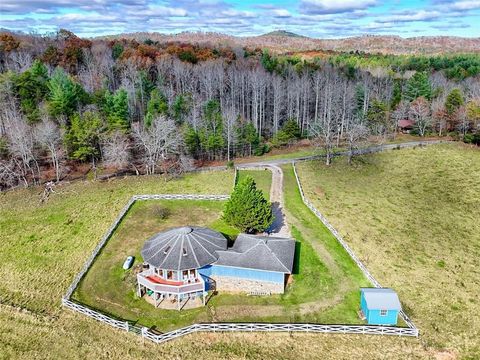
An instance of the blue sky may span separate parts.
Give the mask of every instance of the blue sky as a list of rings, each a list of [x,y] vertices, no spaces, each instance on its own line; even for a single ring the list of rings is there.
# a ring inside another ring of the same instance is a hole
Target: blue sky
[[[147,31],[151,32],[174,33],[185,31],[211,31],[243,36],[258,35],[269,31],[282,29],[313,37],[324,38],[334,38],[352,36],[363,34],[392,34],[407,37],[415,36],[446,35],[473,37],[480,37],[480,0],[429,0],[425,1],[397,0],[388,1],[370,0],[284,0],[280,1],[254,0],[80,0],[73,1],[61,0],[0,0],[0,27],[18,31],[44,33],[66,28],[82,36],[94,36],[127,32]]]

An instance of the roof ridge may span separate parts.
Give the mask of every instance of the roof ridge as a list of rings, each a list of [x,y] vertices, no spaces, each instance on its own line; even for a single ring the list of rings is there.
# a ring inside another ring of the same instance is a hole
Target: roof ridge
[[[162,266],[165,262],[172,252],[173,249],[178,241],[179,235],[175,235],[174,234],[175,238],[172,237],[172,239],[173,243],[165,257],[158,267],[161,268],[162,268]],[[173,240],[174,239],[176,240]]]
[[[175,239],[173,237],[170,239],[162,246],[149,257],[152,258],[160,252],[166,247],[168,247],[168,245],[170,245],[170,249],[173,247],[169,244]],[[149,241],[154,239],[156,237],[152,237]],[[166,239],[168,239],[169,238],[165,237],[165,234],[163,234]],[[154,244],[151,246],[154,247]]]
[[[194,258],[197,264],[197,268],[200,268],[200,264],[197,257],[196,258],[196,254],[193,248],[192,241],[190,241],[189,244]],[[198,242],[195,238],[194,240],[198,243]]]
[[[280,260],[277,256],[268,245],[264,242],[258,242],[257,245],[254,246],[242,254],[245,254],[261,244],[272,254],[275,260],[288,272],[290,271]]]
[[[183,253],[183,248],[184,242],[186,235],[184,234],[178,234],[177,236],[181,237],[181,242],[179,252],[178,269],[175,269],[178,271],[181,266],[182,257]]]
[[[195,239],[195,241],[199,244],[201,248],[205,250],[205,251],[209,256],[213,256],[201,243],[202,242],[200,242]],[[214,257],[214,261],[217,261],[215,260],[219,259]],[[197,236],[201,237],[198,233]],[[201,238],[204,240],[206,239]],[[207,241],[210,243],[212,242]],[[218,250],[213,250],[216,251]]]

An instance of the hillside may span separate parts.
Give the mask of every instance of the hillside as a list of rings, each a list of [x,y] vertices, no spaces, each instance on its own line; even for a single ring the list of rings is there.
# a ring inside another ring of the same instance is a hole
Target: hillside
[[[126,38],[141,41],[148,39],[161,42],[183,42],[199,44],[227,45],[233,47],[270,48],[274,53],[320,50],[347,51],[361,51],[372,53],[395,54],[435,54],[475,52],[480,54],[480,38],[468,38],[444,36],[403,38],[399,36],[389,36],[367,35],[338,39],[318,39],[307,37],[282,30],[278,30],[260,36],[244,37],[237,37],[220,33],[200,32],[184,32],[169,35],[157,33],[148,33],[144,32],[115,35],[102,38],[115,39]]]
[[[275,30],[262,35],[260,36],[276,36],[287,37],[302,38],[306,38],[305,36],[301,35],[291,32],[284,30]]]

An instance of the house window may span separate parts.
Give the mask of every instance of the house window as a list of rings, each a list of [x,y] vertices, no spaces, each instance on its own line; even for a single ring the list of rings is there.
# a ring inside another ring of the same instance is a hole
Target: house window
[[[380,310],[380,316],[387,316],[388,312],[388,310]]]

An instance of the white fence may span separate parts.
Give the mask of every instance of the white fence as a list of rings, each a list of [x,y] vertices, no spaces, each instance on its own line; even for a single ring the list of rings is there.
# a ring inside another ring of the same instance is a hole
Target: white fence
[[[296,180],[301,196],[302,200],[307,207],[315,214],[330,231],[360,269],[367,278],[375,287],[379,288],[383,287],[380,284],[373,276],[344,240],[342,236],[338,232],[329,222],[326,218],[305,196],[296,168],[295,163],[293,163],[293,168]],[[401,310],[400,315],[407,325],[412,329],[416,330],[416,336],[418,336],[418,330],[414,324],[406,314]]]
[[[229,195],[166,194],[134,195],[127,203],[94,250],[68,289],[66,294],[62,299],[62,305],[73,310],[121,330],[133,332],[156,343],[160,343],[195,332],[218,332],[241,331],[298,332],[356,334],[394,335],[399,336],[418,336],[418,330],[403,311],[401,315],[410,328],[404,328],[383,326],[361,325],[338,325],[304,324],[246,323],[211,323],[195,324],[169,332],[160,334],[152,333],[148,328],[135,326],[126,321],[115,319],[71,300],[71,296],[99,253],[111,236],[135,201],[154,200],[204,200],[221,201],[229,199]],[[305,197],[296,171],[295,164],[293,164],[296,178],[303,201],[320,219],[330,230],[373,284],[380,288],[379,282],[377,282],[336,231],[323,216]],[[235,182],[239,172],[235,169]]]
[[[133,195],[121,211],[115,220],[91,254],[81,270],[76,276],[74,280],[68,289],[65,298],[70,299],[77,286],[92,264],[99,252],[104,246],[111,236],[135,201],[152,200],[212,200],[221,201],[229,199],[229,195],[217,195],[183,194],[147,194],[143,195]]]
[[[384,326],[352,325],[332,325],[310,324],[295,324],[255,323],[204,323],[202,324],[196,324],[166,333],[160,334],[155,334],[151,332],[146,328],[142,328],[141,333],[143,337],[155,342],[160,343],[180,337],[189,334],[197,332],[291,332],[324,333],[349,334],[363,334],[380,335],[403,336],[410,336],[414,337],[418,336],[418,330],[410,328],[403,328]]]

